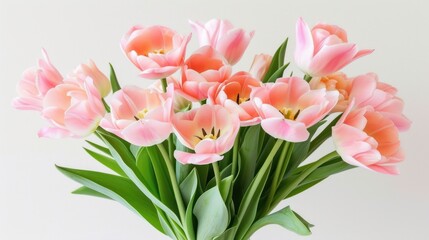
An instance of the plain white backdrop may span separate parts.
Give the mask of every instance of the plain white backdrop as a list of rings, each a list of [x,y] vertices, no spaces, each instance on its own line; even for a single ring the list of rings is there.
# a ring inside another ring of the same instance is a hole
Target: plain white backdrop
[[[310,1],[306,0],[284,1],[230,1],[226,0],[206,1],[189,0],[171,1],[140,0],[130,1],[40,1],[0,0],[0,132],[0,239],[8,240],[27,239],[41,240],[150,239],[167,239],[130,211],[116,202],[69,194],[78,185],[55,170],[54,164],[72,167],[102,169],[82,151],[83,140],[59,140],[39,139],[35,132],[45,124],[35,112],[23,112],[12,109],[9,104],[16,94],[15,87],[24,69],[36,64],[42,47],[46,48],[53,62],[64,75],[80,63],[93,59],[104,72],[108,74],[108,62],[113,64],[122,83],[144,86],[150,82],[137,77],[137,70],[123,55],[119,47],[119,39],[133,24],[152,25],[159,24],[168,26],[184,34],[190,32],[187,20],[206,21],[214,17],[229,19],[235,25],[257,32],[242,60],[236,67],[235,71],[248,69],[255,53],[272,53],[287,35],[291,37],[287,58],[293,53],[295,21],[301,16],[311,25],[321,21],[342,26],[348,31],[350,41],[356,42],[360,48],[375,48],[375,53],[352,64],[343,70],[351,76],[368,72],[377,72],[381,80],[396,86],[406,103],[405,113],[413,122],[411,130],[401,136],[407,159],[400,165],[401,175],[393,177],[357,169],[334,176],[312,189],[282,204],[289,205],[314,225],[312,237],[301,237],[275,226],[267,227],[253,235],[253,240],[282,239],[340,240],[375,239],[427,239],[427,227],[429,223],[429,155],[427,124],[429,120],[429,18],[426,12],[429,6],[424,0],[410,0]],[[197,41],[193,39],[188,50],[195,49]]]

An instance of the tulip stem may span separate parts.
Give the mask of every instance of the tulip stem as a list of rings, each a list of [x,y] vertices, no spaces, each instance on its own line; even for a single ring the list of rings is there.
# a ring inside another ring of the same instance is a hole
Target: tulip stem
[[[163,79],[160,79],[162,87],[163,92],[166,92],[167,88],[167,82],[166,78],[161,78]]]
[[[185,224],[186,218],[184,205],[182,197],[176,177],[176,176],[172,162],[166,150],[163,145],[164,144],[157,144],[158,147],[165,161],[170,179],[172,184],[173,190],[177,203],[180,216],[182,224]]]
[[[269,154],[265,160],[262,166],[253,180],[246,192],[245,197],[241,203],[234,221],[233,226],[240,226],[241,223],[245,216],[252,201],[255,201],[255,197],[260,198],[254,194],[258,194],[258,187],[259,189],[261,184],[265,185],[266,181],[264,181],[264,176],[269,170],[273,160],[278,150],[281,146],[284,141],[278,138],[276,142],[272,148]],[[241,237],[236,239],[242,239]],[[241,230],[243,229],[238,228]]]
[[[221,178],[220,172],[218,164],[218,162],[213,162],[212,165],[215,177],[217,187],[218,186],[220,186]]]
[[[304,75],[304,80],[307,80],[305,81],[310,82],[312,78],[313,77],[307,74]]]
[[[263,215],[270,213],[266,211],[268,211],[271,205],[271,202],[274,196],[283,177],[284,173],[286,169],[292,152],[291,149],[294,145],[291,143],[286,141],[284,145],[283,146],[282,150],[273,178],[269,191],[269,193],[268,197],[266,201],[265,209],[263,209]]]

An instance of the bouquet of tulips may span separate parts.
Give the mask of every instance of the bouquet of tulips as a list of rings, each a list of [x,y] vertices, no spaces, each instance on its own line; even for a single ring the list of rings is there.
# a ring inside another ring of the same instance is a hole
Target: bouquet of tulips
[[[347,33],[336,25],[318,24],[310,29],[302,19],[297,20],[296,29],[295,64],[303,71],[300,77],[287,70],[289,63],[285,63],[286,39],[272,56],[265,54],[256,55],[248,71],[232,71],[233,65],[239,61],[255,33],[234,27],[229,21],[214,19],[204,23],[189,21],[201,47],[186,55],[186,49],[192,34],[184,36],[165,26],[133,26],[121,40],[122,51],[139,70],[139,77],[155,81],[147,88],[120,85],[112,65],[109,78],[98,69],[94,62],[79,65],[72,73],[64,77],[53,65],[44,51],[38,66],[25,71],[18,85],[18,96],[13,102],[14,108],[38,111],[49,124],[38,132],[39,137],[58,138],[84,138],[94,133],[97,139],[87,142],[86,153],[109,169],[109,173],[56,166],[60,171],[83,185],[72,193],[110,199],[119,202],[142,217],[161,233],[178,240],[247,239],[256,231],[267,224],[276,224],[302,235],[310,234],[311,225],[289,207],[273,212],[279,203],[314,186],[331,175],[350,169],[356,166],[385,174],[398,174],[396,163],[404,159],[398,133],[409,128],[411,122],[402,114],[403,101],[397,97],[395,88],[378,80],[377,74],[371,73],[350,77],[339,70],[358,58],[370,54],[374,50],[359,50],[355,44],[348,42]],[[310,155],[332,136],[335,148],[314,162],[305,161]]]

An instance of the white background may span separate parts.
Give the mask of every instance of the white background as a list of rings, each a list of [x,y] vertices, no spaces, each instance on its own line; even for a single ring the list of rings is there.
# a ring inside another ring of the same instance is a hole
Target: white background
[[[137,78],[137,70],[123,55],[119,47],[119,39],[134,24],[152,25],[157,24],[166,25],[184,34],[189,32],[188,19],[204,21],[214,17],[230,19],[236,26],[257,31],[247,51],[235,70],[247,70],[255,53],[273,53],[286,36],[292,37],[288,57],[293,50],[295,22],[300,15],[311,25],[321,21],[340,25],[348,31],[349,39],[363,48],[377,49],[373,54],[357,61],[343,70],[351,76],[373,71],[379,74],[381,80],[396,86],[406,103],[406,115],[414,121],[411,130],[401,136],[407,159],[400,166],[402,175],[394,177],[374,173],[358,169],[334,176],[316,187],[292,199],[286,203],[315,225],[312,236],[303,238],[276,226],[268,227],[256,233],[252,239],[335,239],[428,239],[429,209],[429,161],[428,157],[429,87],[429,20],[426,1],[411,0],[403,1],[388,0],[384,1],[365,0],[353,1],[237,1],[218,0],[214,1],[150,1],[146,0],[130,1],[36,1],[0,0],[0,126],[1,130],[0,147],[0,239],[32,239],[36,240],[55,239],[166,239],[128,210],[115,202],[70,194],[78,185],[61,174],[54,168],[54,164],[85,168],[100,168],[80,148],[85,144],[80,140],[59,140],[39,139],[35,133],[44,124],[36,112],[24,112],[11,109],[10,103],[15,94],[15,86],[25,68],[35,65],[42,47],[46,48],[53,62],[64,75],[80,63],[92,58],[103,71],[108,73],[108,62],[113,63],[122,82],[144,86],[149,81]],[[195,49],[196,43],[194,38],[188,49]]]

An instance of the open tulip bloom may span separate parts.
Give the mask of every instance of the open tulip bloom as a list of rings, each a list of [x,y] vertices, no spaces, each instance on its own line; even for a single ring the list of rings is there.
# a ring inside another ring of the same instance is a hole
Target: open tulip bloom
[[[287,68],[290,62],[285,63],[286,39],[273,55],[257,54],[247,71],[234,71],[232,66],[241,59],[254,34],[243,29],[234,27],[229,21],[214,19],[204,23],[189,21],[201,46],[193,52],[186,51],[192,34],[182,35],[164,26],[133,26],[121,40],[121,49],[137,69],[136,75],[154,83],[148,88],[141,88],[137,80],[133,86],[121,86],[111,65],[109,78],[100,71],[93,61],[79,65],[71,74],[63,75],[52,64],[45,50],[37,66],[25,71],[17,87],[19,96],[12,103],[16,109],[38,111],[48,124],[39,131],[39,137],[56,138],[97,136],[84,148],[91,157],[109,169],[108,173],[68,168],[57,166],[59,171],[83,185],[72,193],[112,199],[122,204],[143,218],[163,234],[178,240],[247,240],[254,232],[268,224],[277,224],[300,235],[308,235],[312,226],[289,207],[273,212],[279,203],[314,186],[331,175],[357,167],[385,174],[399,174],[397,163],[405,158],[400,145],[399,132],[407,130],[412,122],[403,115],[404,104],[394,87],[380,81],[375,73],[366,73],[352,78],[339,70],[356,59],[369,54],[374,50],[357,50],[355,43],[349,43],[344,29],[334,25],[318,24],[312,29],[301,19],[297,20],[295,58],[297,66],[304,72],[295,77]],[[334,148],[313,163],[305,160],[328,139],[332,139]]]

